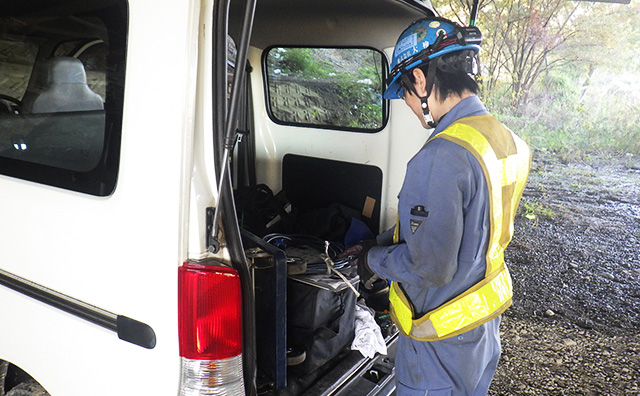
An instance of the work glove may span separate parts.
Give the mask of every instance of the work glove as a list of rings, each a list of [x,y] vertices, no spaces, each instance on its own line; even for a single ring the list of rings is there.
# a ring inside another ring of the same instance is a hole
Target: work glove
[[[351,265],[357,266],[357,272],[360,278],[360,281],[367,290],[371,289],[375,280],[379,278],[370,268],[367,261],[367,256],[370,249],[376,245],[375,239],[370,240],[360,241],[359,243],[348,248],[339,255],[340,258],[349,257]]]

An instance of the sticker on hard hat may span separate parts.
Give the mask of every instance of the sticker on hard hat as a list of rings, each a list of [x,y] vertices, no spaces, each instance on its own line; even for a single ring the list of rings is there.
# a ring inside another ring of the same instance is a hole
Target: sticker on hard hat
[[[411,33],[414,34],[415,34],[418,42],[424,40],[428,32],[426,28],[423,26],[419,26]]]
[[[433,29],[438,28],[440,26],[440,22],[438,21],[432,21],[431,23],[430,21],[429,27]]]
[[[412,34],[408,36],[399,41],[398,42],[395,48],[394,54],[399,54],[416,46],[417,42],[417,36],[416,34]]]

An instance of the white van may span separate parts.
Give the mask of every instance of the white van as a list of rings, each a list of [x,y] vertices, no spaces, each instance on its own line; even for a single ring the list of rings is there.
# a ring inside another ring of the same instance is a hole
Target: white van
[[[347,338],[330,347],[291,342],[298,326],[337,306],[340,312],[330,319],[351,315],[348,327],[352,340],[355,296],[349,287],[332,290],[304,283],[304,268],[317,270],[317,263],[286,252],[286,248],[306,249],[314,243],[289,243],[303,230],[307,241],[330,241],[334,259],[355,219],[375,235],[393,225],[406,163],[428,136],[405,105],[381,99],[395,39],[411,21],[433,14],[430,4],[417,0],[181,0],[22,0],[0,2],[0,395],[15,396],[157,395],[388,394],[393,391],[393,353],[396,333],[380,308],[375,313],[388,346],[388,354],[365,359],[360,351],[350,351]],[[313,335],[328,341],[340,331],[325,324]],[[332,240],[319,230],[324,226],[340,236]],[[348,284],[357,285],[357,278],[346,276]],[[320,297],[304,302],[305,293]],[[310,223],[317,212],[322,219]]]

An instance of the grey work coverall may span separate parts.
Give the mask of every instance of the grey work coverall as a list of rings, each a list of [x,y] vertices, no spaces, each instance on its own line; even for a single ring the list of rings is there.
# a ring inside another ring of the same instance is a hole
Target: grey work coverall
[[[378,236],[378,245],[368,252],[368,263],[371,269],[382,278],[400,282],[417,312],[424,314],[460,294],[484,278],[486,267],[485,258],[489,235],[489,197],[485,178],[480,164],[467,149],[444,139],[435,139],[424,146],[408,163],[404,183],[400,193],[398,206],[400,230],[400,243],[391,243],[392,229]],[[472,330],[445,340],[429,342],[416,340],[400,335],[396,358],[397,395],[426,395],[432,396],[449,395],[486,395],[501,353],[499,333],[500,316]],[[486,114],[487,110],[475,95],[461,101],[443,117],[433,134],[439,133],[454,121],[463,117]],[[410,209],[423,206],[428,215],[412,215]]]

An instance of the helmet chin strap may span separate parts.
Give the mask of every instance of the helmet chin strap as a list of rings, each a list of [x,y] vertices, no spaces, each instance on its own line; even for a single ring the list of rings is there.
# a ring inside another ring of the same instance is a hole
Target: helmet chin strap
[[[430,62],[426,78],[426,89],[427,95],[423,97],[419,97],[423,113],[423,117],[427,125],[432,128],[436,127],[438,123],[433,117],[429,109],[428,104],[428,98],[431,94],[434,83],[435,77],[436,61]]]
[[[423,118],[428,126],[432,128],[434,128],[437,126],[437,122],[434,120],[428,107],[428,105],[427,101],[428,95],[424,97],[420,97],[423,114]]]
[[[400,78],[405,89],[408,89],[420,99],[424,119],[427,125],[431,128],[435,128],[438,123],[432,116],[428,106],[428,98],[431,94],[435,79],[436,61],[430,62],[427,71],[425,89],[426,87],[426,96],[420,96],[408,76],[409,71],[404,70],[404,72]]]

